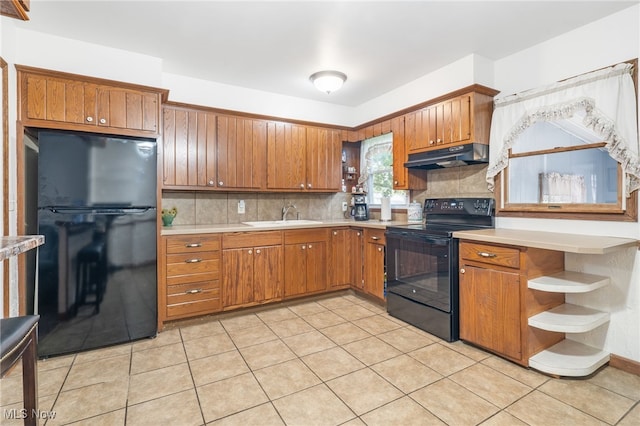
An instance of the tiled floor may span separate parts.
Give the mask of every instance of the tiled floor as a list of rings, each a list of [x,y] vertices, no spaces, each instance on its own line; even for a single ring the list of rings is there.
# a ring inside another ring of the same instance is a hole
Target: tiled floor
[[[348,292],[337,296],[235,316],[186,322],[162,332],[157,338],[39,362],[40,409],[55,412],[55,417],[40,424],[109,425],[398,425],[592,425],[601,424],[640,425],[640,377],[607,367],[588,379],[555,379],[520,367],[460,342],[448,343],[388,316],[383,309]],[[12,410],[21,406],[21,373],[17,369],[1,382],[1,425],[22,424],[17,420],[9,420]]]

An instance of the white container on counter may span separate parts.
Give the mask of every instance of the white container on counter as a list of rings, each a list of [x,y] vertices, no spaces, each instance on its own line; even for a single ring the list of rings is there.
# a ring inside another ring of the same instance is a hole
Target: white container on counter
[[[407,211],[407,218],[408,222],[412,222],[413,223],[418,222],[422,222],[423,218],[422,213],[422,207],[420,203],[416,202],[413,202],[409,204]]]

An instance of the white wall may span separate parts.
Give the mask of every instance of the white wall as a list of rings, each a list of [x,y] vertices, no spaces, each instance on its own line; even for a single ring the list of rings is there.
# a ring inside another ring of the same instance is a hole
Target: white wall
[[[502,91],[497,98],[552,83],[570,77],[628,60],[640,57],[640,6],[635,6],[498,61],[494,63],[495,87]],[[612,284],[606,289],[579,296],[567,296],[567,301],[611,312],[611,320],[608,326],[603,326],[592,333],[568,337],[596,346],[601,345],[610,352],[640,362],[640,252],[634,248],[603,256],[568,254],[565,258],[566,267],[575,270],[612,277]],[[594,235],[605,235],[640,239],[640,223],[504,218],[497,218],[496,227],[514,228]]]

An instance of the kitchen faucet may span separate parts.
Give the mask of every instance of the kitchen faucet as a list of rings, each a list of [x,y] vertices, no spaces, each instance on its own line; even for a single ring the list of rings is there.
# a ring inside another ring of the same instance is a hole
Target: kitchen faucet
[[[288,213],[291,208],[293,208],[297,210],[297,208],[294,204],[290,203],[289,204],[288,206],[283,206],[282,211],[282,221],[286,221],[287,220],[286,218]]]

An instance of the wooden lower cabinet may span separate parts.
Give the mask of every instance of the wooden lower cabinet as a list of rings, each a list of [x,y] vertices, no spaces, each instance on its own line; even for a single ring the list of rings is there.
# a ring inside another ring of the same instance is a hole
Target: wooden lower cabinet
[[[162,238],[164,261],[163,270],[161,274],[164,282],[159,295],[160,304],[159,321],[170,320],[216,312],[221,309],[220,290],[220,237],[213,235],[187,235],[183,236],[167,236]]]
[[[278,231],[266,231],[264,232],[250,232],[228,233],[223,235],[222,272],[222,288],[223,306],[225,310],[241,307],[249,306],[281,300],[283,296],[283,262],[282,233]]]
[[[460,277],[460,338],[527,367],[531,356],[564,339],[564,333],[553,332],[534,328],[527,325],[529,317],[564,303],[564,295],[543,292],[529,289],[527,284],[529,279],[564,271],[564,254],[560,252],[533,248],[480,243],[461,240],[459,253]]]
[[[384,229],[364,229],[364,283],[363,288],[364,292],[373,296],[381,300],[385,300],[385,242]]]
[[[514,359],[520,359],[522,354],[521,342],[520,291],[520,274],[498,271],[470,266],[465,266],[465,272],[461,274],[460,283],[461,292],[460,297],[460,321],[463,325],[460,331],[460,338],[494,350],[499,353]]]
[[[284,231],[284,263],[285,267],[284,278],[284,297],[292,297],[321,292],[327,290],[328,280],[327,274],[328,259],[329,229],[313,229]]]

